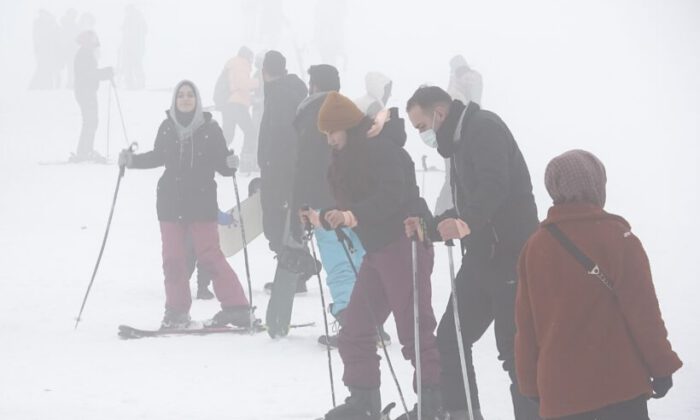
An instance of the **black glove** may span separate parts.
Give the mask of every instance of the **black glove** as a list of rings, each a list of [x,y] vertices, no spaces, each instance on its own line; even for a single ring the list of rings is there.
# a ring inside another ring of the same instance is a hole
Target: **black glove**
[[[666,377],[662,377],[652,378],[652,388],[654,392],[652,398],[656,399],[660,399],[664,397],[673,386],[672,376],[668,376]]]

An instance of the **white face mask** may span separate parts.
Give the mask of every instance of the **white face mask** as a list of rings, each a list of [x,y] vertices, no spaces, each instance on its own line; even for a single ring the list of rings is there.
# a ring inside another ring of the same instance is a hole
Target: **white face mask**
[[[431,128],[419,133],[423,142],[429,147],[433,148],[437,148],[438,144],[437,143],[437,136],[435,130],[434,131],[436,114],[434,112],[432,124]]]

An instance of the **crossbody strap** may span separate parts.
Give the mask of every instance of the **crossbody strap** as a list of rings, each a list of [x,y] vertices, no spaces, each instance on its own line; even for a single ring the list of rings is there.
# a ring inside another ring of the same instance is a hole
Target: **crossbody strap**
[[[556,224],[548,224],[545,227],[562,246],[562,247],[574,257],[586,271],[590,275],[595,277],[609,290],[614,293],[613,286],[597,264],[587,256],[561,231]]]

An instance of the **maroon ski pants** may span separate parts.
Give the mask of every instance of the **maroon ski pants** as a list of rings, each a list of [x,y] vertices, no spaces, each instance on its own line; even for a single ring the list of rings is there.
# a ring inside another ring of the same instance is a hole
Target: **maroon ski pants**
[[[198,264],[212,276],[214,292],[222,307],[228,307],[249,304],[236,274],[228,263],[220,248],[218,231],[216,222],[160,222],[162,245],[163,269],[165,279],[166,309],[181,312],[188,312],[192,301],[189,283],[188,256],[187,240],[191,240],[196,256]]]
[[[404,358],[415,364],[412,258],[411,241],[404,237],[377,251],[367,253],[364,258],[348,305],[344,312],[344,323],[339,336],[339,352],[344,364],[344,373],[343,380],[346,385],[360,388],[378,388],[380,384],[380,359],[378,355],[376,325],[383,325],[390,313],[394,314],[398,336]],[[419,328],[423,386],[436,386],[440,384],[440,360],[434,332],[437,324],[431,303],[431,287],[430,278],[433,267],[434,250],[418,243],[417,250],[420,329]]]

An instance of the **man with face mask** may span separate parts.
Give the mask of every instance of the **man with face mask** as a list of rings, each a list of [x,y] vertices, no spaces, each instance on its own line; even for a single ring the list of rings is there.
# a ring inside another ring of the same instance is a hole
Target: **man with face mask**
[[[519,394],[516,382],[514,360],[514,306],[517,283],[516,265],[521,248],[538,223],[537,214],[528,168],[513,136],[503,121],[495,114],[481,109],[478,104],[471,102],[466,105],[457,100],[452,100],[447,92],[436,86],[425,86],[419,88],[407,103],[407,111],[412,124],[420,133],[422,140],[431,147],[436,147],[439,154],[450,161],[452,195],[454,207],[436,218],[430,234],[435,241],[460,239],[463,251],[462,265],[457,276],[457,296],[460,302],[460,318],[475,418],[481,418],[471,351],[472,347],[493,321],[500,360],[511,379],[511,392],[516,420],[538,418],[536,404]],[[438,327],[438,342],[442,363],[442,387],[444,407],[452,413],[451,419],[466,419],[466,404],[451,299]]]

